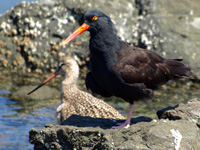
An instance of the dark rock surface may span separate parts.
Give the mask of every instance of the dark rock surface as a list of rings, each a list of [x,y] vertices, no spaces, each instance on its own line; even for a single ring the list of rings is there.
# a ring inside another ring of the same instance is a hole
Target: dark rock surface
[[[91,9],[99,9],[108,14],[116,25],[118,35],[124,40],[130,43],[153,50],[165,57],[180,58],[184,58],[185,63],[189,64],[193,69],[197,76],[200,76],[199,70],[200,64],[199,62],[200,58],[200,37],[199,39],[200,29],[199,25],[200,21],[199,16],[200,12],[199,8],[200,2],[199,0],[183,1],[164,0],[160,1],[152,0],[142,0],[98,1],[74,0],[76,1],[66,0],[40,0],[39,2],[29,3],[23,3],[16,6],[0,17],[0,66],[7,68],[11,67],[19,70],[25,70],[30,71],[36,70],[40,71],[45,70],[49,70],[57,65],[56,60],[63,55],[75,55],[80,65],[84,65],[87,63],[89,54],[88,47],[88,33],[83,33],[80,38],[75,39],[72,43],[65,47],[60,46],[60,43],[74,30],[82,23],[85,12]]]
[[[195,121],[193,121],[186,119],[181,119],[172,121],[167,119],[156,120],[152,120],[149,118],[144,117],[132,118],[132,124],[129,128],[125,129],[107,129],[109,128],[117,123],[122,122],[122,120],[102,119],[92,118],[88,117],[84,117],[73,115],[65,121],[63,125],[54,125],[48,124],[42,129],[31,129],[29,135],[29,140],[31,144],[34,144],[34,150],[40,150],[51,149],[56,150],[61,149],[65,150],[76,149],[128,149],[142,150],[140,149],[149,150],[153,149],[156,150],[161,150],[177,149],[185,150],[192,149],[196,150],[200,149],[199,137],[200,131],[198,125]],[[181,107],[182,111],[192,110],[193,107],[200,102],[200,100],[195,99],[191,101],[183,107]],[[187,113],[186,115],[191,115]],[[180,107],[176,107],[176,109]]]
[[[174,120],[178,120],[183,119],[191,121],[196,121],[199,117],[200,119],[200,100],[196,99],[189,100],[187,104],[182,104],[182,103],[173,107],[170,106],[161,110],[160,109],[157,113],[159,119],[165,119]]]

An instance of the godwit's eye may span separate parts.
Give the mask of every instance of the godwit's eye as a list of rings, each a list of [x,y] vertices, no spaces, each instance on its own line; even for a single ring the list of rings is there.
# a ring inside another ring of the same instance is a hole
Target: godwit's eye
[[[61,67],[66,64],[64,62],[60,62],[59,65]]]
[[[98,17],[97,16],[93,16],[92,19],[94,21],[98,20]]]

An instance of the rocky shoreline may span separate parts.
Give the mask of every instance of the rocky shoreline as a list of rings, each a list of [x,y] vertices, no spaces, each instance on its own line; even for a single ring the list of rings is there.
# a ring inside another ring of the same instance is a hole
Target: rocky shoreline
[[[174,107],[166,108],[162,110],[158,111],[159,116],[160,120],[153,120],[150,118],[144,117],[132,118],[132,125],[127,129],[108,129],[113,125],[123,120],[101,119],[94,118],[88,117],[83,117],[75,115],[70,117],[61,125],[54,125],[48,124],[42,129],[31,129],[29,135],[29,142],[34,145],[34,149],[37,150],[52,149],[57,150],[61,149],[65,150],[74,149],[132,149],[140,150],[143,149],[147,150],[154,149],[154,150],[161,149],[165,150],[174,149],[178,150],[179,149],[185,150],[192,149],[196,150],[200,149],[199,137],[200,131],[200,124],[199,120],[200,116],[200,99],[192,99],[186,104],[180,104]]]

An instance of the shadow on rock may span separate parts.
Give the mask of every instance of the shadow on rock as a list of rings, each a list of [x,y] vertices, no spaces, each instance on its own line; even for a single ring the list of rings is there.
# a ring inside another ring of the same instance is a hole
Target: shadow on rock
[[[165,108],[158,111],[156,112],[158,113],[156,113],[159,119],[167,119],[168,118],[170,120],[177,120],[181,119],[180,116],[178,116],[175,118],[169,115],[170,116],[164,116],[165,113],[172,110],[176,110],[174,109],[179,107],[179,104],[173,107],[171,106]]]
[[[113,126],[116,126],[118,122],[119,123],[122,123],[126,121],[124,120],[107,119],[101,118],[94,118],[87,116],[72,115],[64,121],[61,125],[69,125],[79,127],[99,127],[103,129],[109,129]],[[141,117],[133,118],[131,120],[131,125],[134,124],[141,122],[151,122],[152,120],[151,118],[142,116]]]
[[[182,119],[187,120],[194,122],[198,122],[198,121],[200,117],[200,100],[197,98],[193,99],[192,99],[185,104],[181,103],[173,107],[170,106],[166,108],[159,110],[157,113],[159,119],[165,119],[174,120],[178,120]]]

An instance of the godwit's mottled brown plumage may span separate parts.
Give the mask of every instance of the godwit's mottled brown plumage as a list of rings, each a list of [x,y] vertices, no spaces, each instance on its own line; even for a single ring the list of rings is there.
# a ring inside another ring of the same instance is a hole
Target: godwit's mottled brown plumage
[[[37,87],[36,90],[40,87],[45,84],[57,75],[59,74],[62,75],[63,79],[61,87],[61,103],[57,109],[57,118],[58,122],[62,122],[66,119],[73,114],[75,114],[83,116],[89,116],[97,118],[109,118],[120,119],[124,119],[124,118],[118,111],[108,104],[101,100],[94,97],[90,94],[86,92],[79,89],[76,84],[77,84],[77,80],[79,76],[79,67],[75,60],[71,57],[65,56],[60,59],[59,67],[53,75]],[[29,94],[32,93],[31,91]]]
[[[70,57],[62,57],[60,61],[61,66],[64,62],[65,65],[62,66],[59,73],[63,76],[61,98],[61,103],[60,105],[57,109],[57,117],[60,122],[64,121],[67,118],[73,114],[75,114],[83,116],[89,116],[97,118],[107,118],[124,119],[124,117],[115,109],[111,106],[106,103],[102,100],[98,99],[94,97],[90,94],[86,92],[79,89],[76,84],[79,74],[79,67],[75,60]]]

